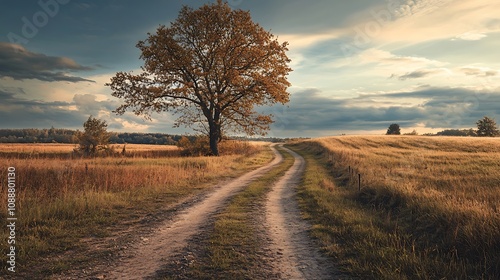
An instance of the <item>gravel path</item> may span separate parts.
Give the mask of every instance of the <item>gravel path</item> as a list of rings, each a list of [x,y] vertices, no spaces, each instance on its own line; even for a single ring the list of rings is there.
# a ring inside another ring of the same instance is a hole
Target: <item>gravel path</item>
[[[301,156],[290,150],[285,148],[286,151],[293,155],[295,159],[295,163],[275,185],[269,194],[265,209],[266,215],[266,224],[271,242],[271,250],[275,255],[271,264],[276,273],[283,279],[339,279],[343,277],[335,270],[332,263],[317,250],[318,246],[312,241],[308,235],[308,230],[311,226],[302,217],[296,199],[296,188],[305,169],[305,161]]]

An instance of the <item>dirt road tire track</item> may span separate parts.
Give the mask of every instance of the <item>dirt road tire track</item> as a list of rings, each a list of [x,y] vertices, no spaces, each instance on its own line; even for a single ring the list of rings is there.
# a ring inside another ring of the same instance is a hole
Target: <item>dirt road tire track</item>
[[[116,266],[112,266],[106,275],[106,279],[143,279],[154,276],[157,271],[161,269],[163,263],[168,262],[170,257],[175,255],[185,247],[188,240],[197,233],[212,214],[217,212],[222,205],[233,195],[245,187],[251,182],[264,174],[273,168],[283,160],[281,154],[277,152],[275,148],[271,147],[275,155],[275,159],[268,164],[258,169],[248,173],[224,184],[206,197],[203,201],[188,208],[179,213],[173,221],[169,221],[165,223],[149,236],[142,237],[142,243],[134,245],[130,250],[127,258],[122,258]]]
[[[305,169],[305,161],[303,157],[288,149],[284,148],[288,153],[292,154],[295,159],[295,163],[273,187],[269,194],[265,205],[266,219],[266,224],[271,242],[271,249],[275,256],[271,264],[276,273],[280,275],[281,279],[343,279],[330,260],[323,255],[319,250],[317,244],[314,243],[309,236],[308,231],[311,227],[309,223],[303,219],[296,198],[297,188]]]

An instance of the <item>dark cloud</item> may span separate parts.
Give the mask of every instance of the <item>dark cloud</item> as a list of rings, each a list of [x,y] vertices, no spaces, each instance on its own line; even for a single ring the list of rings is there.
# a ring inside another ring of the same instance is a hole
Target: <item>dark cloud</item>
[[[499,74],[499,71],[491,69],[486,69],[471,67],[464,67],[460,69],[460,71],[467,75],[471,76],[484,77],[490,77],[495,76]]]
[[[84,117],[82,113],[68,110],[63,107],[69,107],[70,103],[64,102],[47,102],[18,98],[12,93],[0,91],[0,98],[2,102],[0,105],[0,128],[48,128],[52,126],[62,128],[74,128],[77,123],[83,123]]]
[[[289,106],[285,106],[266,109],[265,112],[274,114],[276,122],[273,126],[273,135],[296,136],[315,136],[325,134],[334,134],[339,132],[358,131],[369,131],[386,129],[392,123],[399,123],[403,129],[418,126],[423,124],[428,128],[467,128],[474,127],[476,121],[485,115],[500,117],[500,108],[495,104],[500,104],[500,91],[494,92],[482,92],[459,88],[422,88],[412,92],[401,92],[381,94],[365,95],[347,99],[335,99],[322,96],[320,91],[313,89],[302,90],[293,94]],[[421,104],[408,103],[410,100],[421,99]],[[391,100],[392,105],[388,106],[386,100]]]
[[[60,128],[80,128],[88,114],[86,111],[73,111],[69,107],[76,104],[70,102],[58,101],[49,102],[30,99],[20,98],[14,93],[0,90],[0,99],[3,101],[0,105],[0,128],[47,128],[52,126]]]
[[[311,137],[329,134],[349,133],[351,131],[370,131],[385,130],[392,123],[399,123],[403,130],[423,125],[428,128],[470,128],[475,126],[475,122],[485,115],[500,119],[500,91],[490,92],[476,91],[460,88],[432,88],[428,87],[409,92],[400,92],[377,94],[366,94],[350,98],[338,99],[326,97],[318,89],[306,89],[293,93],[288,106],[276,106],[262,109],[265,113],[273,113],[275,121],[269,135],[279,137]],[[140,117],[129,112],[119,117],[110,112],[120,105],[118,101],[110,100],[98,101],[94,94],[76,94],[71,102],[47,102],[27,99],[19,92],[14,93],[0,87],[0,128],[42,128],[53,127],[80,129],[83,123],[89,115],[100,116],[108,122],[110,131],[123,130],[131,131],[130,124],[148,125],[150,132],[176,133],[181,134],[189,131],[184,128],[172,129],[172,121],[176,118],[169,114],[155,115],[156,122],[145,121]],[[109,116],[104,116],[101,112],[109,112]],[[414,100],[422,100],[416,105]],[[390,106],[386,101],[391,100]]]
[[[59,128],[80,129],[81,131],[83,122],[91,115],[101,118],[107,122],[109,130],[113,131],[126,129],[123,123],[146,125],[150,125],[153,123],[144,121],[141,117],[137,116],[132,113],[127,113],[121,116],[117,116],[110,111],[119,106],[119,101],[109,100],[98,101],[96,96],[91,94],[75,94],[72,102],[57,101],[49,102],[25,98],[19,91],[13,88],[10,89],[0,88],[0,128],[48,128],[53,126]],[[162,129],[155,128],[154,132],[170,132]]]
[[[85,71],[92,70],[92,68],[80,65],[73,60],[65,57],[57,57],[31,52],[19,45],[10,43],[0,42],[0,77],[9,77],[16,80],[35,79],[43,81],[52,82],[58,81],[77,82],[85,81],[94,82],[84,78],[68,75],[68,72],[79,71]]]
[[[414,79],[421,78],[425,77],[444,72],[444,70],[442,69],[420,69],[422,70],[418,70],[411,72],[409,72],[405,74],[400,76],[393,74],[391,77],[391,78],[396,77],[400,80]]]
[[[1,90],[0,91],[0,101],[1,99],[4,103],[9,100],[12,100],[14,96],[14,93],[8,92]]]

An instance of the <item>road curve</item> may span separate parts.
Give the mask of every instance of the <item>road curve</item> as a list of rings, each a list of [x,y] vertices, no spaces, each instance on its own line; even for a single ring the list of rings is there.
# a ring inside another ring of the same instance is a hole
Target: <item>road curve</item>
[[[283,161],[282,155],[271,146],[275,156],[274,160],[262,167],[241,176],[227,183],[224,183],[200,202],[180,212],[173,221],[166,222],[161,226],[151,235],[143,237],[141,244],[135,245],[131,248],[127,258],[121,259],[116,266],[110,267],[108,272],[105,274],[106,279],[141,279],[154,277],[155,273],[160,270],[162,265],[168,262],[172,256],[179,252],[187,245],[187,241],[201,230],[201,226],[206,222],[209,216],[217,212],[223,205],[226,200]]]

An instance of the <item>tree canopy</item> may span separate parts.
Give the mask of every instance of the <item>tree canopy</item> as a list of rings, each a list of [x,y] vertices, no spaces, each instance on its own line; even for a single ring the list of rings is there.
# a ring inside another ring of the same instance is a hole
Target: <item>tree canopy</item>
[[[251,135],[257,134],[264,135],[272,122],[272,115],[257,113],[255,106],[271,105],[277,103],[286,104],[289,100],[287,75],[292,70],[288,65],[290,61],[286,54],[288,42],[279,43],[275,36],[252,21],[249,11],[233,10],[227,4],[219,0],[215,3],[207,4],[195,10],[186,6],[182,8],[177,19],[168,27],[161,25],[154,34],[148,33],[148,38],[136,45],[142,52],[141,57],[144,61],[143,72],[137,75],[125,72],[118,72],[107,85],[113,90],[113,96],[123,99],[125,103],[116,109],[115,113],[122,114],[130,109],[135,113],[150,118],[153,112],[171,111],[178,117],[174,126],[186,125],[204,133],[209,136],[211,153],[218,156],[218,143],[226,132],[241,132]]]
[[[98,151],[106,149],[109,142],[110,135],[107,131],[107,124],[104,120],[100,120],[91,116],[90,116],[87,121],[83,124],[84,128],[84,133],[78,132],[77,137],[79,141],[79,150],[86,156],[91,156],[96,155]]]
[[[493,119],[486,116],[482,118],[484,119],[479,120],[476,122],[478,130],[477,131],[477,136],[490,137],[500,136],[500,131],[498,130],[497,125],[494,119]]]
[[[399,124],[391,124],[388,129],[386,135],[400,135],[401,133],[400,127]]]

